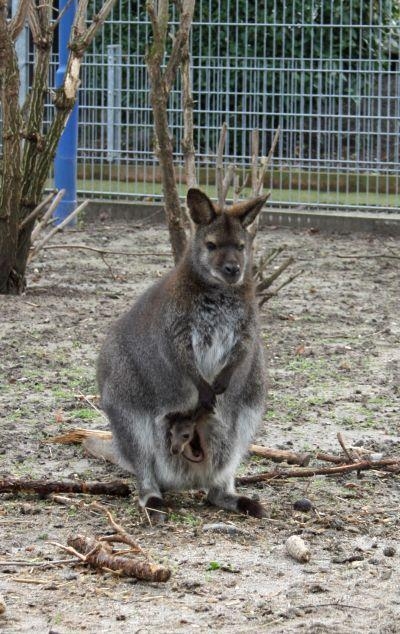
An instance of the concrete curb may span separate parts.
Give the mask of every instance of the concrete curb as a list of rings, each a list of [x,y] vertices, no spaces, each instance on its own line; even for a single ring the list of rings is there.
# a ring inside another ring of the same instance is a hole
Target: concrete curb
[[[296,210],[268,208],[262,213],[260,227],[275,226],[289,227],[296,229],[314,229],[326,232],[352,233],[361,232],[392,236],[400,236],[400,213],[387,213],[351,212],[346,213]],[[92,199],[86,208],[84,218],[86,222],[94,222],[103,221],[110,222],[114,220],[131,222],[138,221],[151,224],[164,223],[163,205],[159,203],[129,202],[116,200],[98,200]]]

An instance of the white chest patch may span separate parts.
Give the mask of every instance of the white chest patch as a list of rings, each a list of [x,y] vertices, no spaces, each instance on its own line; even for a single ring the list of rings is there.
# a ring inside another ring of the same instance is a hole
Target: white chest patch
[[[234,331],[225,326],[215,329],[210,335],[207,341],[195,330],[192,335],[192,343],[196,364],[204,379],[210,382],[214,379],[226,364],[230,354],[236,342],[236,337]]]

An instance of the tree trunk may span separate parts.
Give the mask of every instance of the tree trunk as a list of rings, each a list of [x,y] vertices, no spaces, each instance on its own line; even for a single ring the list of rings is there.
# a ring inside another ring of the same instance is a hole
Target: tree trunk
[[[168,123],[168,100],[178,69],[188,52],[188,39],[193,17],[195,0],[183,0],[178,4],[180,12],[180,22],[179,27],[174,36],[173,43],[165,70],[162,69],[166,50],[166,42],[168,26],[168,0],[158,0],[157,9],[153,0],[147,0],[146,7],[152,24],[153,34],[153,40],[146,57],[147,68],[150,80],[150,95],[153,113],[156,142],[155,153],[160,163],[166,216],[174,260],[176,264],[185,251],[187,240],[184,225],[185,216],[182,212],[176,181],[173,160],[173,142]]]
[[[19,208],[22,176],[21,169],[21,152],[20,143],[21,115],[18,101],[19,95],[19,74],[18,63],[6,18],[7,6],[7,0],[0,0],[0,100],[2,104],[3,124],[3,156],[0,186],[0,293],[17,294],[23,290],[24,281],[20,277],[15,268],[15,256],[18,238],[18,216],[16,212]]]
[[[181,205],[177,189],[174,165],[173,144],[170,131],[168,124],[167,107],[167,103],[168,97],[163,94],[165,92],[162,84],[160,85],[153,73],[150,73],[151,79],[151,91],[150,95],[153,111],[155,135],[156,135],[156,152],[162,171],[162,187],[164,199],[166,215],[174,261],[176,264],[186,248],[186,235],[183,222],[183,216],[181,210]]]
[[[52,22],[53,1],[40,3],[21,0],[13,20],[7,21],[8,0],[0,0],[0,96],[3,118],[3,159],[0,174],[0,294],[20,294],[25,288],[25,273],[31,245],[31,235],[35,220],[27,222],[21,226],[22,221],[35,209],[41,198],[62,132],[75,103],[79,84],[79,74],[82,57],[110,12],[116,0],[105,0],[99,11],[94,15],[91,23],[87,26],[87,0],[79,0],[70,41],[70,52],[63,85],[56,91],[52,121],[45,133],[43,127],[45,101],[48,95],[48,78],[55,29],[59,22]],[[23,120],[19,103],[19,72],[14,40],[24,26],[26,14],[35,48],[35,61],[32,85],[27,101],[21,110],[27,115]]]

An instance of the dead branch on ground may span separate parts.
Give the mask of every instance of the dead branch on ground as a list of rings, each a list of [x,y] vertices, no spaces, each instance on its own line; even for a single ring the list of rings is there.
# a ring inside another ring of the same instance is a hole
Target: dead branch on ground
[[[132,557],[127,554],[122,555],[115,552],[109,543],[90,537],[82,535],[70,536],[67,541],[68,547],[57,544],[57,546],[81,558],[82,562],[95,569],[111,570],[122,576],[127,576],[134,577],[140,580],[154,582],[167,582],[171,575],[171,571],[164,566],[146,561],[142,561]]]
[[[319,475],[342,475],[351,471],[380,470],[394,472],[400,472],[400,458],[388,458],[375,461],[366,460],[358,461],[352,464],[348,464],[331,467],[320,467],[312,468],[290,469],[276,470],[254,474],[255,475],[241,476],[236,478],[236,485],[242,485],[249,484],[271,480],[283,479],[295,477],[313,477]]]
[[[63,481],[33,480],[4,478],[0,480],[0,493],[34,493],[42,496],[46,496],[55,493],[77,493],[93,495],[106,495],[124,497],[128,497],[131,493],[131,489],[125,482],[118,480],[106,482]]]
[[[267,458],[275,462],[286,462],[289,464],[293,464],[303,466],[307,466],[312,458],[312,453],[296,453],[291,451],[274,449],[257,445],[250,445],[249,450],[250,454]]]

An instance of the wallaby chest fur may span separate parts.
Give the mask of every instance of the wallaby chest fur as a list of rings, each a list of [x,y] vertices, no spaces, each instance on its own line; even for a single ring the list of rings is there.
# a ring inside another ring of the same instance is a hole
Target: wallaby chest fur
[[[234,493],[234,474],[239,462],[246,450],[262,417],[265,394],[265,380],[262,348],[259,337],[257,313],[251,269],[251,240],[246,228],[261,208],[264,199],[249,200],[241,215],[231,217],[217,212],[207,197],[198,190],[189,190],[188,205],[195,227],[194,236],[187,252],[176,268],[147,290],[113,326],[102,348],[98,363],[98,379],[103,407],[110,421],[116,448],[123,464],[137,475],[140,505],[162,504],[162,491],[170,489],[205,488],[211,502],[225,508],[262,515],[262,507]],[[188,412],[200,406],[209,413],[196,428],[197,451],[201,451],[203,459],[194,463],[188,455],[170,452],[165,417],[172,412]]]

